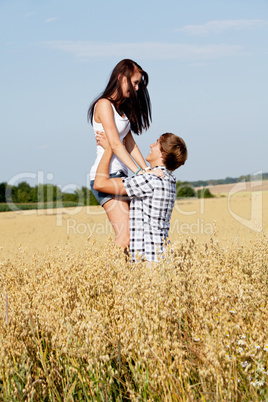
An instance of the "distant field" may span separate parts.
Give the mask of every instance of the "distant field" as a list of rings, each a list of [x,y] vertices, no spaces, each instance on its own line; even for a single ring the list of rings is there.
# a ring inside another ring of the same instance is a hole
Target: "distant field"
[[[231,191],[233,189],[239,184],[240,187],[245,189],[242,191],[268,191],[268,180],[263,180],[262,182],[258,181],[247,182],[243,183],[235,183],[219,185],[206,186],[205,188],[208,188],[212,194],[217,195],[223,194],[225,195]],[[204,188],[202,187],[198,187],[196,190]]]
[[[109,237],[113,237],[113,231],[104,211],[101,206],[91,206],[89,207],[65,208],[58,209],[5,212],[0,213],[0,258],[12,258],[12,254],[17,251],[19,244],[30,252],[43,252],[56,246],[63,246],[69,244],[79,249],[86,246],[82,242],[87,239],[95,239],[100,244],[104,244]],[[192,237],[207,242],[211,236],[217,235],[217,239],[224,242],[239,238],[246,242],[258,236],[258,225],[262,225],[264,232],[268,232],[268,211],[265,207],[268,203],[268,191],[254,193],[242,191],[230,196],[225,192],[226,197],[207,199],[197,199],[177,200],[172,216],[170,234],[171,241],[175,241],[182,238]],[[214,186],[213,192],[218,189],[218,194],[223,193],[223,189],[231,188],[224,186]],[[263,188],[267,188],[266,182]]]

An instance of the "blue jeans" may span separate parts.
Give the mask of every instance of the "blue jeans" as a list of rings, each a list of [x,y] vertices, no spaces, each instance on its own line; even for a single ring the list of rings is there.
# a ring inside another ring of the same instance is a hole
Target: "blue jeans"
[[[91,180],[90,182],[91,190],[96,199],[102,207],[107,201],[108,201],[116,197],[115,196],[115,195],[110,194],[97,191],[98,190],[94,190],[93,185],[94,187],[94,180]],[[128,176],[121,170],[114,173],[112,173],[108,176],[111,178],[126,177]]]

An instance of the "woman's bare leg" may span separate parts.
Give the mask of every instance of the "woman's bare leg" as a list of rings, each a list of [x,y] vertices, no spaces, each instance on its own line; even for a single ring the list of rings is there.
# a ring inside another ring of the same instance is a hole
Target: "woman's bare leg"
[[[123,247],[124,251],[129,245],[130,234],[129,231],[129,202],[124,200],[114,199],[110,199],[112,200],[107,201],[103,206],[111,223],[115,233],[115,242],[118,246]]]

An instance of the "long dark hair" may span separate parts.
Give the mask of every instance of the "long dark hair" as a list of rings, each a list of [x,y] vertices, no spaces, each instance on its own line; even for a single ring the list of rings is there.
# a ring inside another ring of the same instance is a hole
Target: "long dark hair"
[[[112,71],[109,81],[103,93],[97,98],[93,102],[90,106],[88,112],[88,121],[92,123],[95,105],[100,99],[104,98],[112,102],[119,113],[126,115],[130,122],[131,130],[135,133],[139,135],[143,129],[148,129],[151,121],[151,106],[150,97],[147,89],[148,81],[148,74],[135,62],[129,59],[124,59],[119,62]],[[135,69],[142,74],[141,81],[139,85],[139,89],[135,91],[132,85],[131,80],[132,75],[135,73]],[[124,75],[127,79],[131,96],[128,98],[124,98],[121,88],[121,81]],[[116,98],[111,98],[116,92]]]

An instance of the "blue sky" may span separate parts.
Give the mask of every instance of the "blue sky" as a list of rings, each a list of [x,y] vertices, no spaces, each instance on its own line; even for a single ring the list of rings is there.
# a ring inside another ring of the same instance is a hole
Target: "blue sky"
[[[188,0],[144,1],[128,2],[119,0],[109,1],[70,0],[30,1],[0,0],[0,44],[1,48],[0,79],[1,94],[0,99],[1,116],[0,181],[16,182],[24,179],[33,185],[43,177],[44,181],[67,187],[87,185],[89,171],[95,157],[95,142],[91,125],[87,123],[87,111],[91,102],[103,89],[115,64],[123,58],[131,58],[138,62],[149,74],[149,90],[152,102],[153,122],[149,130],[135,138],[144,156],[148,155],[149,147],[162,133],[170,131],[184,138],[188,147],[189,157],[187,163],[175,173],[178,180],[193,180],[232,177],[268,170],[268,86],[267,82],[268,60],[268,0]]]

